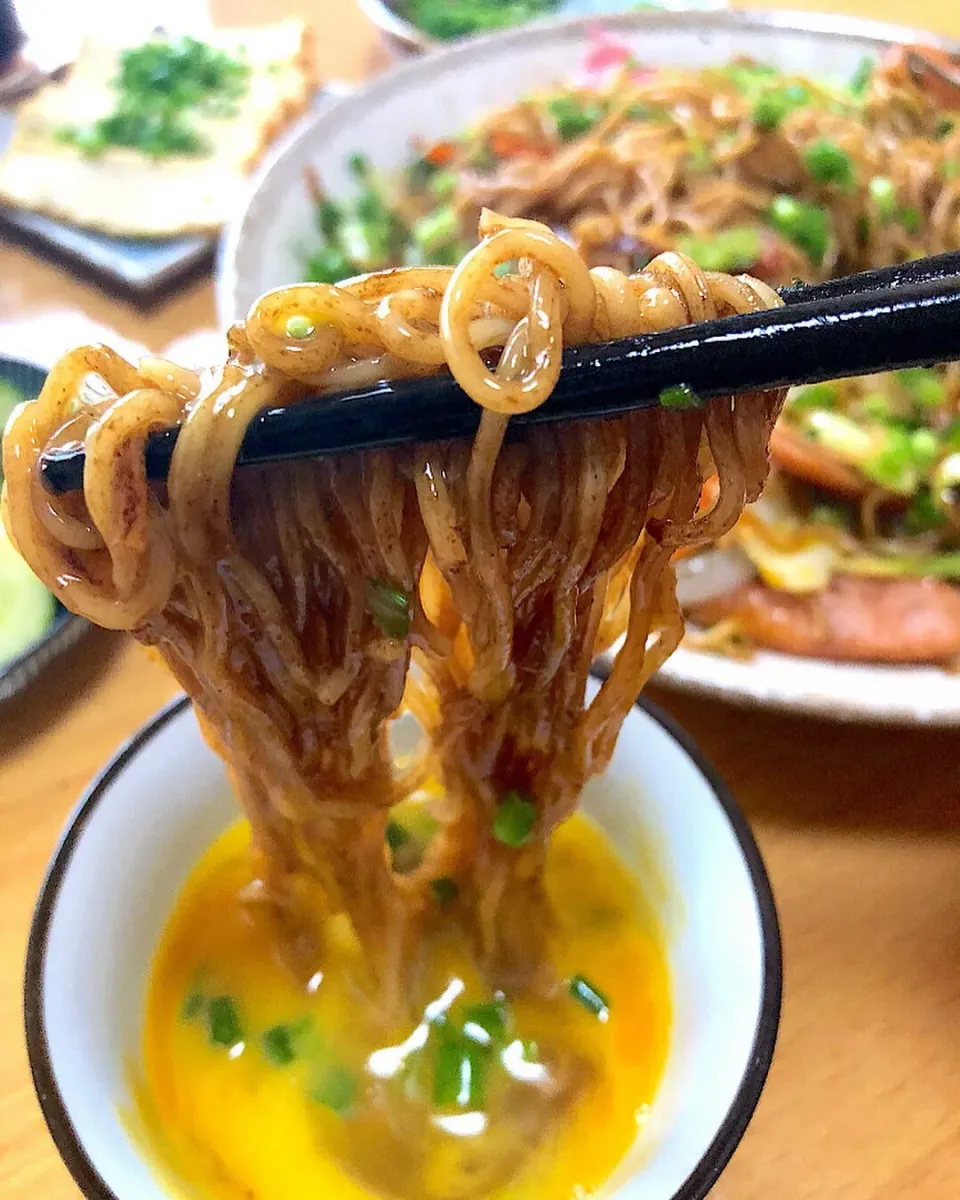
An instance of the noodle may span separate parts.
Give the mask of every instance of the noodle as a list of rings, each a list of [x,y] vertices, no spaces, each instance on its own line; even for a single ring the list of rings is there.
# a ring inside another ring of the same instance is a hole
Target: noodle
[[[193,700],[205,733],[229,766],[261,860],[260,897],[277,911],[292,962],[314,971],[333,914],[347,913],[374,977],[396,1001],[431,909],[431,883],[442,877],[457,888],[456,914],[491,979],[518,987],[535,986],[542,963],[537,940],[548,922],[540,880],[547,837],[573,810],[584,781],[604,768],[635,694],[676,646],[682,633],[670,555],[727,531],[766,477],[766,442],[783,398],[781,392],[722,398],[706,406],[639,412],[609,420],[525,429],[506,440],[509,416],[545,402],[556,383],[563,347],[777,304],[766,284],[702,271],[679,254],[665,254],[636,276],[586,267],[574,251],[544,226],[483,213],[480,245],[455,269],[421,268],[268,292],[229,334],[227,365],[201,377],[152,359],[135,368],[99,346],[72,352],[54,368],[39,398],[14,414],[4,441],[4,514],[11,536],[36,573],[70,608],[157,649]],[[484,411],[474,444],[444,443],[233,471],[243,432],[262,408],[369,378],[438,370],[446,366]],[[388,723],[405,697],[422,722],[446,799],[436,810],[440,828],[416,870],[395,871],[384,839],[389,811],[423,775],[423,764],[395,772],[387,740]],[[84,441],[87,457],[83,495],[52,499],[38,482],[41,452],[65,440]],[[182,422],[166,486],[148,486],[142,452],[149,431]],[[534,807],[532,835],[508,844],[495,833],[497,811],[511,795]],[[593,654],[623,631],[627,636],[611,675],[588,706],[584,691]],[[713,508],[699,512],[703,478],[717,471],[720,489]]]

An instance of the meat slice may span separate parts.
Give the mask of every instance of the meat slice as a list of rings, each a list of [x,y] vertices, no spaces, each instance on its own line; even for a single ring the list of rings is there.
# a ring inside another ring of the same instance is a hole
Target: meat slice
[[[748,637],[757,645],[795,655],[853,661],[895,663],[937,663],[960,655],[960,588],[935,579],[884,579],[837,575],[823,593],[795,596],[754,581],[698,607],[691,615],[696,622],[709,625],[728,617],[735,617]]]

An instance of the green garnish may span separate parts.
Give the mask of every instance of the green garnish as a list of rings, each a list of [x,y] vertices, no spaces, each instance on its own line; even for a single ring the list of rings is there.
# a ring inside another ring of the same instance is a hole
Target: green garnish
[[[498,264],[493,271],[494,276],[500,278],[517,273],[519,264],[518,260],[514,259]]]
[[[886,435],[877,451],[864,459],[860,465],[864,474],[882,486],[901,494],[912,494],[917,486],[917,459],[910,436],[903,429],[887,426],[885,431]]]
[[[181,1019],[185,1021],[190,1021],[199,1016],[204,1006],[204,997],[201,991],[195,989],[189,993],[185,999],[181,1009]]]
[[[810,510],[810,519],[812,523],[825,525],[835,528],[844,529],[848,528],[848,520],[843,510],[827,503],[819,503]]]
[[[659,402],[662,407],[676,409],[685,409],[699,406],[701,402],[697,394],[689,385],[682,383],[662,389],[659,395]]]
[[[952,118],[941,117],[938,120],[934,130],[934,137],[938,140],[943,140],[952,133],[955,127],[955,122]]]
[[[410,836],[409,832],[398,822],[392,819],[387,822],[385,830],[385,839],[391,851],[397,850],[409,840]]]
[[[455,209],[450,204],[437,209],[418,220],[413,227],[412,232],[413,239],[424,254],[428,255],[458,238],[460,234],[460,223]]]
[[[694,260],[701,269],[731,273],[744,270],[755,264],[762,254],[760,231],[755,227],[743,225],[716,232],[702,239],[691,235],[682,235],[677,240],[676,247],[678,251]]]
[[[141,45],[121,53],[119,74],[112,84],[118,94],[114,111],[86,126],[66,126],[57,132],[58,139],[74,145],[86,156],[98,156],[111,147],[132,148],[149,157],[159,158],[175,154],[194,156],[210,153],[211,143],[196,131],[191,118],[196,115],[214,118],[230,116],[236,112],[234,101],[247,91],[250,67],[223,51],[190,37],[172,39],[158,35]]]
[[[327,198],[318,204],[315,216],[317,227],[327,241],[335,239],[342,223],[344,214],[342,208],[335,202]]]
[[[313,253],[307,261],[305,273],[308,281],[323,283],[335,283],[359,273],[357,266],[348,258],[340,247],[332,244],[323,247]]]
[[[386,637],[396,640],[405,640],[409,633],[411,621],[411,611],[410,600],[407,594],[384,581],[367,579],[365,583],[365,596],[367,610],[377,626]]]
[[[837,143],[827,138],[818,138],[807,147],[803,155],[804,161],[812,177],[818,182],[824,184],[834,184],[845,189],[852,187],[855,179],[853,160]]]
[[[835,408],[838,400],[838,393],[835,385],[828,383],[821,383],[800,388],[789,394],[788,407],[793,410],[800,411],[820,409],[831,410]]]
[[[496,809],[493,824],[493,832],[498,841],[507,846],[514,848],[520,848],[530,840],[536,821],[536,806],[530,797],[518,791],[509,791]]]
[[[227,996],[221,995],[210,998],[206,1012],[208,1035],[213,1044],[227,1048],[231,1048],[243,1040],[243,1031],[237,1007],[233,999]]]
[[[290,1025],[280,1024],[267,1030],[261,1035],[260,1042],[261,1048],[265,1058],[273,1065],[279,1067],[287,1066],[294,1061],[297,1056],[295,1048],[296,1032]]]
[[[829,215],[821,206],[801,200],[786,194],[781,194],[775,198],[768,212],[768,217],[773,227],[804,252],[814,265],[821,265],[828,249],[831,229]]]
[[[440,1030],[440,1038],[434,1071],[433,1104],[438,1109],[458,1108],[465,1110],[483,1109],[485,1093],[485,1078],[488,1059],[486,1048],[459,1031],[449,1028]]]
[[[341,1116],[347,1115],[353,1106],[357,1092],[357,1081],[353,1073],[343,1066],[332,1065],[322,1071],[311,1089],[310,1094],[313,1100]]]
[[[952,182],[960,176],[960,160],[956,159],[950,159],[943,162],[941,166],[941,175],[945,182]]]
[[[593,101],[582,102],[572,95],[560,95],[547,101],[547,110],[556,125],[557,132],[562,141],[570,141],[582,136],[594,128],[602,118],[605,112],[603,105]]]
[[[897,208],[896,194],[892,180],[883,176],[875,176],[869,181],[868,192],[873,203],[877,218],[883,223],[887,223],[895,217]]]
[[[801,85],[794,84],[783,87],[771,88],[760,93],[754,103],[751,116],[753,123],[759,130],[767,132],[775,130],[791,110],[809,103],[810,97],[808,90]]]
[[[849,90],[853,96],[859,98],[863,97],[872,79],[874,68],[874,61],[869,57],[863,57],[858,65],[849,83]]]
[[[368,159],[362,152],[354,152],[347,157],[347,168],[357,181],[365,181],[370,173],[370,164]]]
[[[928,487],[921,487],[913,498],[909,507],[904,514],[903,520],[906,531],[911,534],[921,534],[942,527],[946,522],[946,516],[936,503]]]
[[[315,331],[315,326],[307,317],[300,314],[296,314],[287,319],[286,326],[286,330],[287,336],[299,340],[308,338]]]
[[[446,877],[439,877],[430,880],[430,887],[437,901],[441,906],[445,906],[455,901],[460,893],[456,881]]]
[[[408,0],[404,12],[420,29],[438,40],[452,40],[519,24],[552,11],[558,7],[560,0],[469,0]]]
[[[467,1038],[483,1046],[499,1046],[507,1041],[507,1015],[504,1003],[498,999],[487,1003],[472,1005],[465,1011],[463,1019],[463,1032]]]
[[[919,232],[922,221],[920,210],[914,206],[908,206],[900,211],[899,218],[900,222],[908,234],[915,235]]]
[[[891,415],[891,408],[889,398],[881,392],[868,393],[859,403],[858,408],[865,417],[881,421],[888,419]]]
[[[582,975],[576,975],[569,981],[569,991],[572,997],[580,1003],[585,1009],[602,1022],[606,1022],[609,1018],[610,1005],[604,994]]]
[[[452,199],[456,191],[458,182],[458,175],[456,171],[449,169],[444,169],[434,174],[429,183],[429,190],[438,201],[445,202]]]
[[[928,368],[919,367],[903,369],[896,372],[896,376],[907,392],[911,401],[917,408],[924,409],[936,408],[944,402],[946,395],[942,378],[934,371]]]
[[[425,191],[433,176],[437,173],[439,168],[426,157],[421,155],[415,159],[408,166],[406,170],[407,185],[412,192],[419,193]]]

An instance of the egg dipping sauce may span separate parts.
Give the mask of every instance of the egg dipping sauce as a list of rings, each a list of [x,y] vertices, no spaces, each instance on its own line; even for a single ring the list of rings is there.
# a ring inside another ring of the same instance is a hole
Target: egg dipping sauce
[[[438,889],[436,903],[450,914],[435,923],[424,965],[410,986],[404,1013],[385,1013],[381,995],[365,976],[360,947],[343,917],[332,918],[322,970],[304,981],[283,963],[270,911],[250,898],[256,874],[247,825],[241,822],[220,837],[190,875],[156,952],[148,993],[143,1042],[143,1074],[138,1089],[141,1126],[148,1131],[154,1154],[177,1181],[182,1195],[212,1200],[281,1200],[302,1196],[452,1200],[480,1197],[573,1200],[594,1194],[634,1143],[665,1066],[672,1017],[665,943],[638,883],[602,832],[579,814],[555,831],[547,852],[544,881],[552,917],[547,958],[557,983],[545,994],[508,996],[484,983],[456,921],[455,906]]]

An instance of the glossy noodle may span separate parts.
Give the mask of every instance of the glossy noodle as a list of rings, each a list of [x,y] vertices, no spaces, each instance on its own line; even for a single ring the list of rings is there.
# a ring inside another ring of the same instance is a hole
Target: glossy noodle
[[[578,254],[543,225],[483,213],[480,243],[457,268],[414,268],[270,292],[229,332],[227,364],[201,376],[156,359],[133,366],[102,346],[77,349],[56,364],[39,399],[18,409],[4,438],[4,516],[12,537],[36,573],[71,609],[156,649],[191,696],[210,742],[225,759],[253,833],[259,877],[249,896],[277,916],[288,960],[307,976],[323,958],[327,917],[346,913],[382,995],[397,1006],[435,910],[431,885],[442,878],[455,890],[454,912],[490,984],[518,991],[550,987],[539,940],[549,921],[541,880],[547,837],[574,809],[584,781],[604,768],[635,695],[682,637],[670,555],[726,532],[765,481],[767,443],[782,394],[750,394],[593,422],[539,427],[506,437],[510,415],[546,402],[556,381],[564,344],[604,340],[770,306],[778,297],[762,282],[703,271],[681,255],[666,252],[632,277],[608,268],[587,269]],[[247,424],[262,408],[372,380],[447,369],[484,411],[474,443],[441,443],[233,471]],[[414,870],[395,870],[384,838],[390,811],[431,772],[444,783],[436,833]],[[83,494],[54,500],[43,491],[37,468],[44,447],[81,440],[88,452]],[[389,720],[406,702],[427,733],[424,757],[395,768],[387,740]],[[149,431],[183,422],[166,486],[147,485],[142,452]],[[584,694],[591,660],[623,632],[626,637],[609,678],[589,705]],[[718,473],[716,504],[701,510],[701,481]]]

